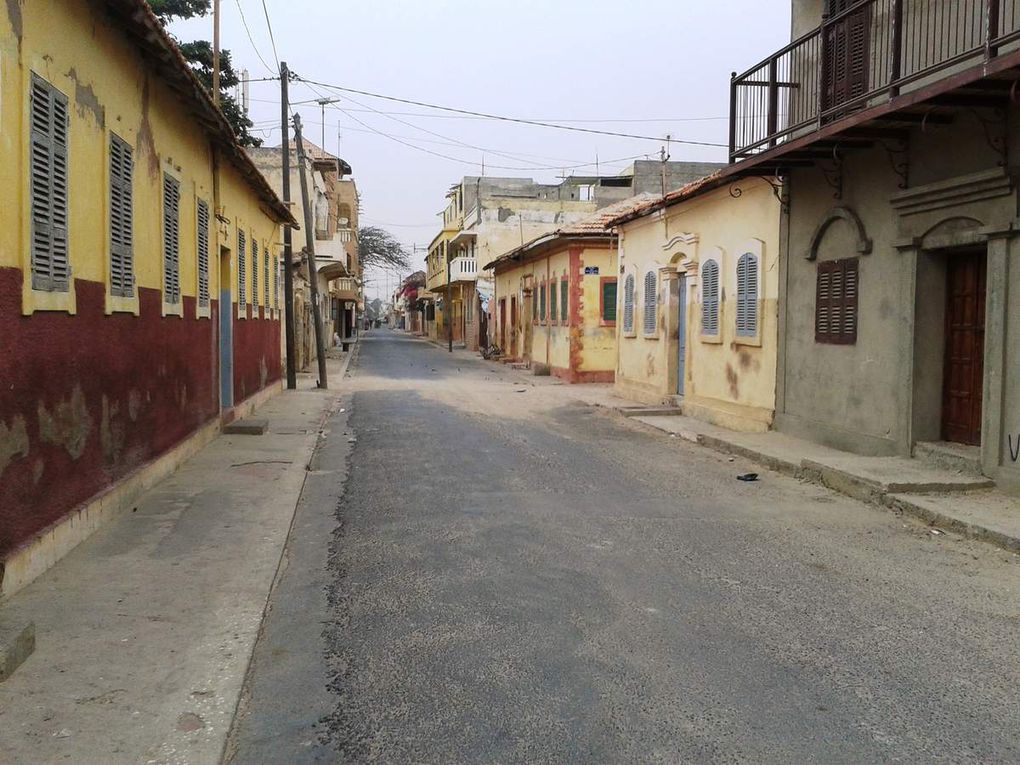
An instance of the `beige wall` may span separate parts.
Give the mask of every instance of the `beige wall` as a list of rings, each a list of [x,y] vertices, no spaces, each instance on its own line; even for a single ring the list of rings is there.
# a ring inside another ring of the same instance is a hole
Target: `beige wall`
[[[684,285],[686,304],[686,347],[682,405],[685,413],[736,429],[763,430],[769,427],[774,412],[777,347],[777,315],[780,206],[769,185],[760,178],[740,182],[741,196],[735,199],[725,187],[622,226],[618,323],[619,348],[616,387],[622,394],[649,404],[671,400],[679,392],[680,283]],[[749,251],[758,257],[759,293],[757,334],[753,337],[736,336],[736,269],[738,258]],[[702,333],[701,269],[712,258],[720,268],[720,307],[718,336],[708,336]],[[655,330],[646,335],[643,321],[646,302],[645,277],[650,271],[656,275]],[[634,330],[627,332],[624,325],[626,276],[635,277]]]

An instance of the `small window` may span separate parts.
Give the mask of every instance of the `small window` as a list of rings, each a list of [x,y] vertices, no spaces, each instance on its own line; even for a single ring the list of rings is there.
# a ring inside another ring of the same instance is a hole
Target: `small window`
[[[568,305],[569,303],[569,288],[567,279],[563,278],[560,283],[560,300],[561,320],[564,324],[568,323],[569,317]]]
[[[539,321],[544,322],[546,318],[546,284],[542,283],[540,287],[539,312]]]
[[[600,297],[601,304],[600,309],[601,320],[603,324],[614,325],[616,321],[617,311],[617,280],[614,278],[603,278],[601,282]]]
[[[556,280],[554,280],[549,282],[550,317],[550,321],[554,324],[557,320],[559,314],[558,309],[558,291],[556,287]]]
[[[180,250],[179,227],[180,203],[180,181],[168,174],[164,174],[163,185],[163,280],[164,302],[169,305],[178,305],[181,301],[180,276]]]
[[[739,258],[737,265],[737,305],[736,332],[738,336],[753,337],[757,335],[758,329],[758,258],[750,253],[746,253]]]
[[[30,106],[30,165],[29,170],[31,218],[30,241],[32,289],[56,292],[69,292],[70,270],[68,250],[68,144],[69,114],[67,97],[33,72],[31,83]]]
[[[855,344],[857,339],[859,278],[858,257],[817,263],[816,302],[815,320],[816,330],[816,342],[832,344]]]
[[[263,241],[263,264],[264,286],[263,304],[267,314],[270,309],[270,255],[268,246]]]
[[[238,228],[237,239],[238,277],[238,295],[237,302],[239,311],[243,313],[247,303],[246,296],[246,238],[245,233],[242,229]]]
[[[131,145],[112,133],[110,139],[109,175],[110,193],[109,218],[110,230],[110,289],[113,296],[134,297],[133,238],[133,158]]]
[[[198,307],[203,308],[208,308],[210,304],[209,270],[210,262],[210,219],[208,203],[200,198],[197,202],[197,236],[198,258]]]
[[[647,336],[656,334],[657,312],[657,274],[653,271],[648,271],[645,276],[644,281],[644,303],[643,326],[643,333]]]
[[[711,259],[706,261],[701,270],[702,326],[701,331],[703,335],[715,336],[719,335],[719,266],[717,261]]]
[[[628,275],[625,280],[624,299],[624,322],[623,329],[625,333],[633,333],[634,329],[635,289],[635,280],[633,275]]]
[[[253,318],[258,318],[259,288],[259,255],[258,242],[253,235],[251,241],[251,253],[252,293]]]

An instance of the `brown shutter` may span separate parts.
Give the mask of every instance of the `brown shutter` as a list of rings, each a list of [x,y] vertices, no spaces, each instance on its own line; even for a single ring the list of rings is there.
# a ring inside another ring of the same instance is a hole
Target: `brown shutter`
[[[858,316],[859,276],[857,258],[820,262],[817,266],[815,321],[816,342],[831,344],[855,344],[857,338]]]

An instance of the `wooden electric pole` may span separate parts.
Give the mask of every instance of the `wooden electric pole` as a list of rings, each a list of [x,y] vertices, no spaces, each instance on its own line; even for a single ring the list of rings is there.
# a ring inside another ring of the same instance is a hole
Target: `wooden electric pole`
[[[304,214],[305,237],[306,243],[305,252],[308,268],[313,318],[317,352],[319,379],[319,388],[328,389],[326,361],[326,347],[324,342],[321,312],[319,301],[317,270],[314,247],[315,235],[313,215],[307,180],[306,159],[303,145],[300,115],[294,114],[295,139]]]
[[[292,228],[285,224],[283,233],[284,237],[283,255],[284,267],[284,304],[286,368],[287,389],[296,389],[296,371],[293,272],[292,263]],[[280,67],[281,84],[282,172],[282,187],[283,203],[292,212],[290,181],[289,98],[288,90],[289,72],[286,62],[281,62]]]
[[[220,104],[220,0],[213,0],[213,30],[212,95],[213,103],[218,107]]]

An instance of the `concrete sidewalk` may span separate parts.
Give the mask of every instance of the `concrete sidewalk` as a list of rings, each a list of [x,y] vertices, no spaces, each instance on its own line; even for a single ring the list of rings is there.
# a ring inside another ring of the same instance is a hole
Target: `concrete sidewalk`
[[[721,452],[741,457],[772,470],[825,486],[854,498],[913,515],[934,526],[986,541],[1016,552],[1020,551],[1020,501],[994,490],[992,481],[984,477],[939,467],[922,460],[902,457],[864,457],[829,448],[773,431],[765,433],[743,433],[729,430],[685,416],[671,415],[635,416],[635,407],[619,407],[620,411],[636,421]]]
[[[346,363],[329,362],[334,391],[316,391],[314,377],[304,376],[297,391],[282,392],[253,415],[270,421],[266,435],[222,435],[146,495],[132,513],[104,526],[46,573],[3,605],[0,618],[11,623],[36,623],[36,651],[0,688],[0,750],[3,762],[215,763],[221,758],[272,585],[321,428],[337,402]]]

